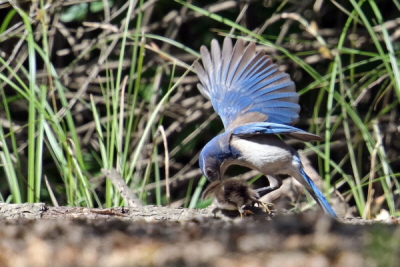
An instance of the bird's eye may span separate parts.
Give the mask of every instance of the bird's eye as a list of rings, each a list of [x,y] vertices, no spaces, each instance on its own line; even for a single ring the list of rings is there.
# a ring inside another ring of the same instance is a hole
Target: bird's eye
[[[206,172],[206,174],[207,178],[212,177],[214,173],[211,169],[207,169]]]

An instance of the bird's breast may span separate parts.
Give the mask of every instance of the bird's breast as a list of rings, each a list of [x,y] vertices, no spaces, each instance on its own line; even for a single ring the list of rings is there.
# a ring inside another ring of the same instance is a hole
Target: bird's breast
[[[283,174],[288,172],[287,168],[290,166],[293,159],[294,150],[275,135],[260,135],[249,138],[242,138],[235,136],[231,139],[231,146],[235,149],[240,152],[240,155],[234,163],[240,165],[253,169],[255,169],[266,175]]]

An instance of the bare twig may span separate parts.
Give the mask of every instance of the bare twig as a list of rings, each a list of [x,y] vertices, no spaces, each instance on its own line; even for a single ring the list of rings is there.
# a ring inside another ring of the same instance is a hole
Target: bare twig
[[[104,175],[111,181],[121,195],[128,207],[135,207],[139,208],[143,206],[140,200],[139,199],[132,191],[127,185],[124,180],[121,176],[116,169],[113,168],[108,170],[104,169],[101,170]]]

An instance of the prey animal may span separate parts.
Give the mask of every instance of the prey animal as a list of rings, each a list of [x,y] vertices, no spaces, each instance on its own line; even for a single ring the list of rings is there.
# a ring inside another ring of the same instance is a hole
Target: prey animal
[[[263,206],[268,213],[271,214],[271,211],[267,205],[259,200],[259,194],[255,190],[250,187],[246,181],[235,178],[212,182],[204,191],[202,197],[204,200],[212,196],[214,197],[214,203],[216,207],[213,211],[215,215],[218,210],[227,211],[238,211],[241,217],[254,214],[248,209],[243,208],[246,206],[251,206],[257,203],[259,205]]]
[[[295,150],[284,142],[279,136],[286,136],[303,141],[324,140],[318,136],[292,126],[299,118],[300,107],[298,103],[299,99],[294,83],[287,73],[282,72],[263,51],[256,52],[256,45],[252,42],[246,46],[243,40],[238,40],[234,47],[230,38],[225,37],[222,48],[216,40],[212,40],[210,52],[204,45],[200,49],[203,65],[196,61],[194,66],[200,81],[198,88],[202,95],[211,101],[214,109],[222,119],[225,131],[208,142],[202,150],[199,159],[199,164],[202,172],[209,181],[221,181],[224,173],[230,165],[239,165],[254,169],[267,176],[270,185],[256,190],[262,196],[279,188],[283,181],[276,175],[283,174],[290,175],[299,181],[307,190],[324,211],[332,217],[337,216],[321,192],[304,170],[299,156]]]

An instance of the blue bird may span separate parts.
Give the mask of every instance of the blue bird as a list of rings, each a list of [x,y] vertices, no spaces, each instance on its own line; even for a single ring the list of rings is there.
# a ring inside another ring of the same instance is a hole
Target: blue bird
[[[290,78],[288,74],[279,70],[277,65],[273,64],[270,58],[266,56],[264,51],[256,52],[256,47],[254,43],[245,46],[243,40],[238,40],[233,48],[231,38],[225,37],[221,51],[219,43],[214,39],[211,43],[211,52],[203,45],[200,50],[203,66],[197,61],[193,64],[200,81],[198,88],[202,95],[211,101],[214,109],[220,115],[226,132],[217,136],[207,143],[201,152],[199,159],[199,164],[203,174],[210,181],[222,180],[222,176],[230,165],[238,165],[247,167],[258,171],[267,177],[270,185],[256,190],[261,196],[269,193],[279,188],[283,182],[275,175],[282,174],[287,174],[298,180],[327,214],[336,217],[335,213],[323,195],[308,175],[304,171],[300,158],[296,151],[276,135],[285,135],[302,141],[323,140],[321,137],[291,126],[299,117],[300,106],[298,105],[299,97],[296,91],[294,82]]]

